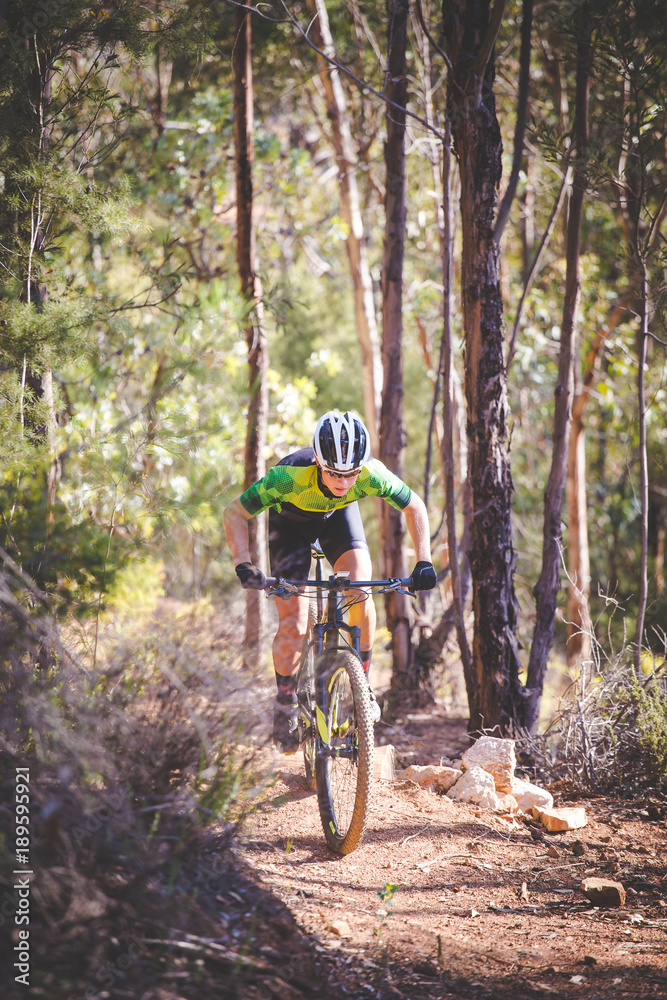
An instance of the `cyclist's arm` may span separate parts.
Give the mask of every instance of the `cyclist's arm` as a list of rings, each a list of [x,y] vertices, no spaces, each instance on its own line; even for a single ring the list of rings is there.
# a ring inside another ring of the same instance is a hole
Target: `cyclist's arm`
[[[410,501],[403,511],[405,516],[408,530],[415,551],[416,561],[424,561],[432,563],[430,540],[430,529],[427,512],[425,505],[419,496],[413,492]]]
[[[251,563],[251,558],[249,550],[248,522],[252,516],[242,505],[238,497],[225,508],[223,516],[226,538],[235,565],[245,562]]]

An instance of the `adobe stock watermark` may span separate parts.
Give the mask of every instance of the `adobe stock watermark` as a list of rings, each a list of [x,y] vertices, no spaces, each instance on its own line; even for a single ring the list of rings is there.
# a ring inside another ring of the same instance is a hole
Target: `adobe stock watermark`
[[[84,993],[74,996],[70,996],[68,1000],[96,1000],[100,995],[100,989],[111,990],[119,979],[124,979],[127,972],[141,955],[145,953],[146,946],[140,937],[133,934],[129,940],[125,950],[112,961],[105,962],[96,969],[94,977],[98,985],[87,987]]]
[[[29,833],[30,813],[30,768],[17,767],[15,773],[15,862],[17,866],[13,873],[16,878],[13,885],[15,896],[14,924],[18,927],[18,939],[13,949],[14,958],[13,967],[16,971],[15,981],[26,986],[30,986],[30,885],[33,872],[30,866],[30,837]]]

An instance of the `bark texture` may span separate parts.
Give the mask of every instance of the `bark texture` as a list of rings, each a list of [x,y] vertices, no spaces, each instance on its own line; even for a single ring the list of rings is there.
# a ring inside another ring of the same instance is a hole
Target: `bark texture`
[[[590,562],[587,521],[586,472],[586,430],[585,415],[592,393],[606,339],[627,314],[627,306],[623,304],[613,308],[608,320],[596,334],[586,353],[583,376],[573,399],[570,436],[568,446],[566,493],[567,502],[568,546],[567,565],[568,569],[567,640],[566,652],[568,665],[574,666],[591,658],[592,630],[589,611],[590,585]]]
[[[472,685],[469,727],[471,732],[498,727],[499,732],[511,732],[521,715],[520,666],[516,636],[516,601],[513,588],[514,554],[510,516],[512,484],[507,443],[507,409],[503,343],[502,303],[498,277],[497,244],[494,238],[494,216],[501,171],[502,147],[492,88],[494,77],[494,43],[503,4],[490,5],[489,0],[448,0],[443,7],[443,25],[452,63],[448,84],[448,112],[461,180],[462,268],[462,299],[465,352],[465,386],[468,415],[469,474],[472,515],[469,553],[475,626],[472,653]]]
[[[525,728],[532,732],[536,730],[548,656],[553,643],[556,606],[559,589],[562,558],[562,511],[570,429],[571,408],[574,390],[574,364],[576,355],[577,313],[581,281],[579,267],[581,231],[586,182],[585,169],[588,141],[588,111],[589,77],[592,60],[592,25],[589,21],[583,25],[583,36],[577,46],[577,61],[574,136],[575,165],[567,232],[566,274],[553,429],[552,458],[544,505],[542,565],[539,579],[535,587],[536,617],[526,683],[525,711],[522,721]]]
[[[409,0],[387,0],[388,46],[386,95],[394,103],[388,107],[385,152],[386,177],[385,234],[382,275],[383,317],[382,353],[384,374],[380,431],[380,458],[391,471],[403,478],[406,437],[403,418],[402,289],[406,214],[405,199],[405,115],[400,109],[405,107],[407,98],[406,53]],[[391,692],[393,700],[402,692],[416,689],[416,685],[410,673],[411,663],[410,625],[408,599],[401,594],[387,594],[385,604],[387,624],[392,636],[393,666]],[[403,577],[407,574],[404,545],[404,516],[388,504],[383,504],[381,510],[381,528],[386,576]]]
[[[245,11],[239,9],[236,20],[236,39],[233,58],[234,78],[234,125],[236,169],[237,227],[237,264],[241,288],[249,307],[247,325],[245,331],[248,350],[249,397],[245,453],[244,489],[264,475],[268,411],[268,388],[267,384],[268,350],[263,321],[262,284],[255,270],[255,237],[253,219],[253,109],[251,16]],[[244,656],[248,661],[259,654],[264,636],[266,599],[262,592],[248,591],[246,595],[246,624]],[[261,568],[266,567],[266,535],[265,518],[261,516],[249,521],[250,553],[253,564]]]

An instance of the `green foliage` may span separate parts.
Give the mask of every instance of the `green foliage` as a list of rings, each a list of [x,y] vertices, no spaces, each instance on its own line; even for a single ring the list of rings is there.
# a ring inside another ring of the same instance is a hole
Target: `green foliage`
[[[395,894],[398,889],[398,885],[394,884],[385,884],[384,888],[378,891],[377,894],[382,904],[381,908],[378,912],[379,922],[378,926],[374,930],[376,940],[375,947],[379,947],[381,935],[385,921],[393,915],[392,909]]]
[[[36,583],[39,589],[49,593],[59,614],[66,615],[74,611],[83,617],[95,608],[100,594],[112,583],[117,572],[131,552],[127,543],[110,548],[109,531],[84,516],[77,522],[73,521],[68,510],[62,503],[48,505],[44,486],[39,473],[33,479],[24,475],[16,486],[6,482],[0,486],[0,545]]]
[[[646,683],[641,683],[638,678],[634,678],[632,693],[636,706],[638,741],[647,772],[660,784],[667,784],[667,689],[664,685],[664,678],[661,685],[659,676],[655,676]]]

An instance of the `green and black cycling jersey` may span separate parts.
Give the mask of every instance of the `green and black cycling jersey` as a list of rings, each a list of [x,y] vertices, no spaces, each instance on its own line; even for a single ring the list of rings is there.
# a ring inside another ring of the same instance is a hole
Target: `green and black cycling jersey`
[[[354,484],[347,493],[339,497],[332,494],[322,482],[321,472],[314,460],[314,451],[312,447],[302,449],[285,457],[260,480],[247,489],[239,498],[247,513],[253,516],[271,508],[295,520],[326,519],[335,511],[366,497],[380,497],[399,510],[404,510],[410,502],[412,495],[410,488],[376,459],[372,459],[364,464]]]

